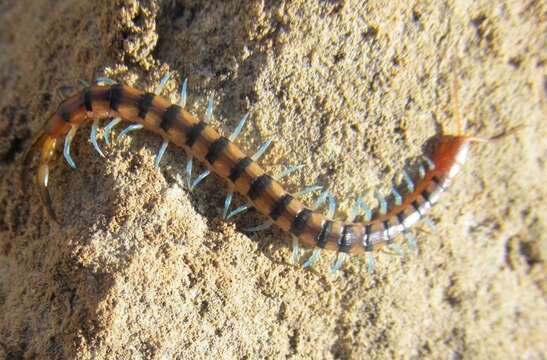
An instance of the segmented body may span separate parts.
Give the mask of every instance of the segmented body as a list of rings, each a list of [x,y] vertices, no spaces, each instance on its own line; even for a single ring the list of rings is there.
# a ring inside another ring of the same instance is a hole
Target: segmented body
[[[265,172],[252,158],[245,155],[236,144],[221,135],[211,127],[179,106],[171,104],[167,99],[153,93],[144,92],[132,87],[116,84],[103,86],[91,86],[65,100],[47,123],[42,133],[37,139],[34,146],[42,146],[38,176],[42,189],[43,198],[51,211],[49,196],[46,191],[49,169],[56,143],[72,131],[72,136],[80,124],[94,119],[118,116],[125,121],[139,124],[186,151],[219,176],[228,181],[233,189],[245,197],[259,212],[268,217],[281,229],[291,234],[306,246],[337,251],[341,253],[356,253],[373,250],[381,245],[390,244],[397,235],[405,232],[425,215],[458,172],[465,161],[471,139],[467,136],[442,136],[438,145],[431,157],[431,163],[420,179],[410,186],[408,192],[387,211],[377,211],[372,218],[362,222],[347,222],[327,218],[322,214],[307,207],[300,201],[284,190],[280,183]]]

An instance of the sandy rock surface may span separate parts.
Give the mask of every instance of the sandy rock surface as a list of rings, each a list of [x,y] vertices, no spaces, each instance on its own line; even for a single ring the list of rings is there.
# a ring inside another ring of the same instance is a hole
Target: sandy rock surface
[[[541,1],[294,1],[106,1],[0,0],[0,359],[100,359],[321,358],[543,359],[547,355],[546,248],[547,62],[547,6]],[[227,135],[246,111],[252,119],[237,143],[250,154],[265,140],[274,138],[274,146],[260,162],[268,169],[278,174],[282,164],[303,164],[304,169],[284,182],[294,192],[304,184],[325,184],[337,197],[343,217],[358,194],[374,205],[374,190],[387,193],[404,168],[414,170],[421,154],[430,150],[439,134],[456,132],[451,80],[458,78],[460,106],[470,133],[487,138],[524,124],[518,132],[495,143],[474,145],[465,170],[429,216],[436,225],[434,233],[421,226],[417,254],[401,257],[377,253],[375,273],[367,274],[365,257],[351,257],[337,278],[328,273],[335,255],[326,253],[311,271],[291,263],[290,239],[277,229],[247,235],[242,229],[264,220],[253,211],[226,223],[220,218],[225,190],[224,181],[213,176],[192,193],[187,190],[184,179],[185,154],[170,146],[159,171],[152,163],[161,139],[143,130],[111,146],[101,144],[108,157],[101,159],[88,142],[89,125],[79,132],[72,151],[79,170],[71,170],[61,156],[51,175],[49,188],[61,226],[48,219],[33,185],[25,192],[19,174],[30,177],[36,168],[22,169],[22,156],[32,137],[65,96],[82,88],[78,81],[104,75],[151,92],[166,70],[176,73],[165,92],[175,102],[181,81],[187,77],[190,85],[189,109],[203,115],[208,95],[215,93],[215,117],[211,124]]]

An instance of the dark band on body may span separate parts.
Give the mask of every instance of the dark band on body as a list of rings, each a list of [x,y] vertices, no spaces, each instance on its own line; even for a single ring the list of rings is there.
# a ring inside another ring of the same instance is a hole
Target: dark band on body
[[[303,208],[296,216],[291,226],[290,231],[293,235],[298,236],[302,234],[306,228],[307,224],[308,221],[312,213],[311,209]]]
[[[333,223],[334,222],[330,220],[326,220],[322,225],[321,231],[319,233],[316,238],[316,243],[317,247],[322,248],[326,247],[327,240],[332,228]]]
[[[345,225],[343,229],[342,234],[337,244],[338,246],[338,250],[341,252],[349,252],[352,246],[354,239],[354,232],[353,225]]]
[[[179,118],[180,110],[181,112],[181,107],[177,105],[170,105],[163,114],[161,118],[160,127],[162,129],[166,132],[173,126]]]
[[[138,101],[138,110],[139,110],[138,114],[139,118],[144,119],[149,110],[156,95],[153,93],[147,92],[143,94],[142,94]]]
[[[276,220],[281,216],[286,209],[287,207],[293,199],[293,197],[289,194],[285,194],[274,203],[271,210],[269,215],[271,219],[275,221]]]
[[[252,159],[248,157],[245,157],[238,161],[238,162],[231,171],[228,177],[231,182],[235,183],[239,177],[243,174],[248,166],[253,163]]]
[[[188,147],[192,147],[200,135],[202,131],[206,128],[206,124],[204,121],[200,121],[190,128],[186,137],[186,139],[185,143]]]
[[[253,180],[249,189],[247,195],[251,200],[254,200],[261,196],[265,190],[269,187],[272,182],[272,178],[267,174],[263,174]]]
[[[84,103],[85,110],[88,112],[92,112],[92,94],[90,88],[86,89],[83,95]]]
[[[209,148],[208,152],[205,158],[211,165],[215,162],[226,148],[230,142],[227,138],[223,137],[220,137],[211,144]]]
[[[110,105],[110,109],[117,111],[120,104],[121,104],[123,95],[123,89],[122,85],[118,84],[115,84],[110,87],[109,95]]]

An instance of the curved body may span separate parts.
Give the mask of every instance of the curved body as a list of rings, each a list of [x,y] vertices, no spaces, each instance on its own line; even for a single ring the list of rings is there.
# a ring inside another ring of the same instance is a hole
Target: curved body
[[[38,176],[42,189],[42,196],[52,214],[50,201],[46,190],[50,163],[57,142],[84,122],[98,118],[119,116],[125,121],[139,124],[181,148],[204,164],[213,172],[230,183],[236,191],[245,197],[259,212],[268,217],[281,229],[297,237],[302,244],[347,253],[355,253],[373,250],[379,246],[390,243],[396,235],[405,232],[426,214],[459,171],[466,158],[470,141],[468,136],[443,136],[431,158],[433,164],[416,183],[413,190],[405,195],[401,204],[393,206],[385,215],[377,212],[370,221],[349,223],[339,220],[328,219],[320,213],[310,209],[286,191],[254,161],[246,155],[232,142],[179,106],[173,105],[163,97],[127,86],[115,84],[106,86],[92,86],[65,100],[48,122],[33,147],[41,146],[41,158]]]

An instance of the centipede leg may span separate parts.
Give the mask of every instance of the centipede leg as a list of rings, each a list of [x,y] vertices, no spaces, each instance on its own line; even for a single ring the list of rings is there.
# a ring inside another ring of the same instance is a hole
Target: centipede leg
[[[103,138],[107,145],[110,145],[111,132],[114,127],[122,121],[123,120],[119,117],[115,117],[104,127]]]
[[[70,149],[72,141],[77,131],[78,127],[79,126],[73,125],[72,125],[70,129],[65,138],[65,140],[63,154],[67,162],[72,168],[76,169],[76,165],[70,154]]]
[[[92,144],[95,149],[99,154],[101,157],[105,157],[98,144],[97,139],[97,132],[100,120],[97,118],[93,121],[90,136],[90,140]]]
[[[181,87],[180,96],[178,104],[181,108],[185,108],[187,102],[188,84],[188,79],[186,78],[183,83]]]
[[[156,168],[159,168],[160,163],[163,156],[166,150],[169,143],[169,141],[164,139],[157,154],[154,163]]]
[[[117,139],[118,142],[130,132],[138,130],[143,128],[145,127],[141,124],[133,124],[128,126],[118,134]]]
[[[165,86],[172,75],[172,72],[167,72],[162,78],[159,83],[154,92],[156,95],[161,95],[161,93],[165,87]]]

